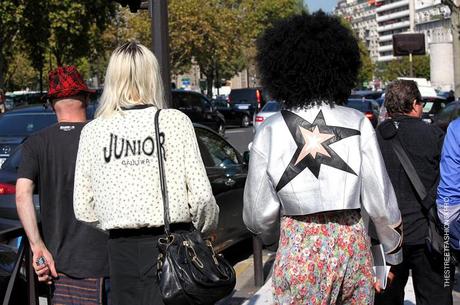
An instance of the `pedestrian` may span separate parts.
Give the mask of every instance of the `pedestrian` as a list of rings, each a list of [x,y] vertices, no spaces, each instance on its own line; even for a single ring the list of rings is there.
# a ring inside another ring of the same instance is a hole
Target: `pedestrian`
[[[52,284],[51,304],[105,304],[105,278],[109,275],[107,247],[107,235],[89,225],[76,220],[73,210],[73,194],[75,165],[81,131],[87,121],[86,112],[89,90],[75,66],[62,66],[50,72],[48,97],[56,114],[58,123],[31,136],[26,140],[22,148],[22,160],[19,167],[16,188],[16,203],[19,217],[27,235],[33,255],[33,266],[40,281]],[[40,217],[43,239],[40,234],[36,218],[33,197],[35,187],[38,191],[40,202]]]
[[[0,87],[0,114],[5,112],[6,110],[5,102],[6,98],[3,90]]]
[[[387,288],[384,293],[376,298],[376,304],[404,304],[404,291],[410,271],[413,279],[416,301],[418,305],[443,305],[452,304],[452,296],[451,287],[444,287],[443,270],[443,259],[430,250],[426,241],[429,229],[428,220],[428,211],[435,203],[437,185],[439,180],[439,165],[444,134],[442,130],[436,126],[427,124],[421,119],[423,112],[423,103],[421,95],[415,82],[410,80],[397,80],[388,85],[385,96],[385,106],[391,118],[379,125],[377,135],[386,167],[395,190],[402,216],[404,229],[403,252],[403,263],[397,266],[392,266],[391,270],[395,277],[394,281]],[[395,140],[400,145],[415,169],[415,174],[407,173],[394,148]],[[411,181],[416,173],[427,194],[424,199],[418,194],[417,187]]]
[[[443,146],[440,167],[440,181],[437,196],[437,204],[439,217],[442,223],[448,226],[446,228],[450,234],[450,245],[459,257],[460,249],[460,118],[459,118],[449,124]],[[449,253],[452,255],[455,253]]]
[[[394,192],[385,169],[373,127],[368,119],[359,111],[341,106],[346,100],[356,82],[360,61],[358,44],[352,33],[341,24],[338,18],[320,12],[311,15],[306,13],[282,20],[266,31],[259,40],[257,58],[262,84],[273,98],[284,103],[285,109],[267,119],[256,133],[250,153],[249,171],[244,194],[244,221],[250,231],[258,235],[265,244],[279,243],[272,278],[275,304],[372,304],[374,297],[373,261],[370,249],[371,243],[360,213],[361,209],[367,213],[376,225],[377,232],[389,262],[396,264],[400,261],[401,219]]]
[[[109,232],[108,249],[109,253],[112,303],[116,305],[137,304],[163,304],[159,289],[156,282],[156,264],[158,255],[157,240],[164,235],[163,205],[157,156],[157,148],[165,153],[165,175],[168,188],[169,208],[172,231],[188,230],[191,223],[204,234],[210,234],[216,228],[219,210],[214,198],[201,156],[193,126],[189,118],[179,110],[167,109],[160,112],[159,127],[162,136],[162,147],[155,147],[156,140],[154,119],[156,112],[165,107],[162,83],[157,60],[151,51],[137,42],[126,42],[113,52],[107,69],[104,88],[95,119],[83,129],[76,166],[74,199],[76,219],[97,224],[100,228]]]

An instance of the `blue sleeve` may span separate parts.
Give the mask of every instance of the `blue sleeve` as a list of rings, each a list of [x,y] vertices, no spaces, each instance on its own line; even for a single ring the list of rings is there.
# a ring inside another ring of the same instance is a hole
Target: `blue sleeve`
[[[450,124],[444,142],[440,165],[440,171],[441,177],[438,189],[437,200],[439,216],[442,222],[446,224],[455,221],[460,221],[460,141],[460,119],[457,119]]]

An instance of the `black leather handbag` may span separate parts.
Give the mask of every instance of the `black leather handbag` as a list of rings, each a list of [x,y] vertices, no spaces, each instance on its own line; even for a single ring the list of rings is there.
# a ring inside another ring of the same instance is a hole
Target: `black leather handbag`
[[[159,132],[159,109],[155,115],[155,128],[158,160],[164,211],[164,220],[165,236],[158,240],[159,255],[157,261],[157,281],[165,304],[183,305],[194,304],[212,304],[229,295],[234,289],[236,282],[235,270],[222,256],[215,253],[210,240],[204,240],[199,232],[191,225],[189,231],[170,232],[169,206],[163,161],[164,153],[161,145],[160,136],[165,136]]]

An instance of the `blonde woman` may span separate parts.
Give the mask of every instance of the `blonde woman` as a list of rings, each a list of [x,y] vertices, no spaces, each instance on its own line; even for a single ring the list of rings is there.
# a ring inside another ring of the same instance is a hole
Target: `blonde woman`
[[[114,305],[131,304],[163,304],[155,279],[156,275],[157,240],[163,233],[163,208],[160,188],[154,124],[155,113],[165,105],[157,60],[150,50],[137,42],[127,42],[113,52],[106,72],[105,85],[95,120],[88,124],[82,131],[75,173],[74,208],[78,220],[95,223],[100,228],[109,232],[109,252],[112,299]],[[162,147],[166,153],[165,172],[168,188],[172,229],[177,231],[189,229],[191,223],[205,234],[213,230],[217,224],[219,209],[215,202],[200,154],[192,123],[187,116],[177,110],[163,110],[160,116],[159,125],[164,137]]]

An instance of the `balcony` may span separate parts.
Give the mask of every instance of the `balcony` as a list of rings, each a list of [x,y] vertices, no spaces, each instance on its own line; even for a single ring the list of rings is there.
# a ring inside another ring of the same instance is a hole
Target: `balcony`
[[[377,8],[376,9],[377,16],[378,14],[393,9],[407,5],[408,7],[409,5],[409,0],[404,0],[396,2],[387,5],[383,5]]]
[[[377,16],[376,20],[377,22],[381,22],[389,20],[396,19],[403,17],[409,16],[409,10],[405,10],[403,11],[402,11],[386,15],[381,16]]]
[[[392,51],[393,49],[393,45],[386,45],[384,46],[380,46],[378,47],[378,51],[379,53],[388,51]]]
[[[392,56],[394,55],[380,56],[380,55],[379,53],[378,60],[380,62],[385,62],[390,61],[396,58],[397,57]]]
[[[399,29],[405,28],[409,29],[410,25],[410,21],[402,21],[404,22],[399,22],[383,26],[379,26],[378,28],[378,32],[382,32]]]
[[[394,35],[384,35],[379,37],[379,42],[391,41],[393,36]]]

